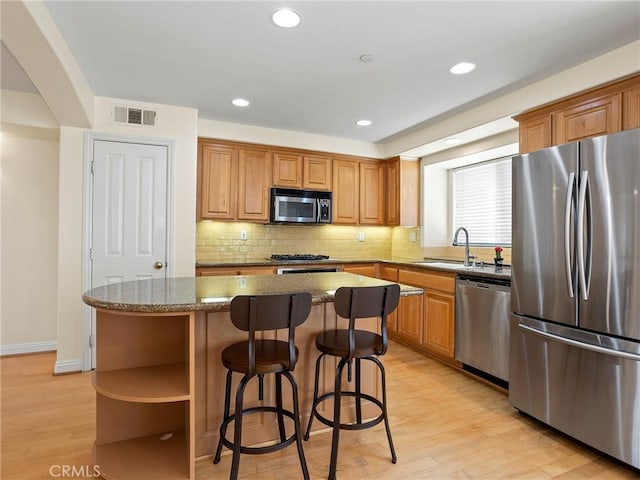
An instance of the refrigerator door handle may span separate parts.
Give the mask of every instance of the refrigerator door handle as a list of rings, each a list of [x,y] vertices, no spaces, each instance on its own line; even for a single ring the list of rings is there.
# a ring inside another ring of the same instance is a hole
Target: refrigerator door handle
[[[542,331],[532,327],[519,323],[518,327],[536,335],[571,346],[603,354],[636,361],[640,361],[640,355],[628,352],[618,350],[614,350],[607,348],[578,341],[565,337]]]
[[[573,282],[573,274],[571,253],[571,212],[573,204],[575,185],[575,172],[571,172],[569,176],[568,185],[566,190],[565,209],[564,241],[565,269],[569,298],[574,298],[575,294]]]
[[[578,280],[579,287],[582,300],[587,301],[589,298],[589,292],[586,275],[585,258],[585,227],[584,223],[585,217],[589,172],[585,170],[581,172],[581,177],[578,195],[577,228],[577,240]],[[590,240],[589,243],[589,249],[590,247]]]

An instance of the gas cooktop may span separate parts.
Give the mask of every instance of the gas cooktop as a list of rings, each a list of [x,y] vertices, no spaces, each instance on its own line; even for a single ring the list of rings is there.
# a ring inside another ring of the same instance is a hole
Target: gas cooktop
[[[278,261],[296,261],[325,260],[329,259],[329,255],[307,254],[274,254],[271,256],[271,260]]]

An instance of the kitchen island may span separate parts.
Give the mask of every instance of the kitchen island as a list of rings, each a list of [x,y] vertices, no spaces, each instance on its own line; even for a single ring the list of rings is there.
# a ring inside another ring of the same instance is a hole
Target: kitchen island
[[[385,285],[391,282],[353,274],[341,272],[286,275],[224,276],[131,281],[98,287],[85,293],[83,301],[96,309],[96,345],[97,367],[92,378],[96,392],[96,440],[93,460],[105,478],[195,479],[195,458],[213,453],[223,412],[225,372],[220,360],[221,351],[231,343],[245,339],[247,334],[234,328],[229,317],[230,301],[236,295],[308,292],[312,295],[313,306],[308,320],[296,329],[296,344],[299,350],[299,360],[294,373],[298,384],[302,425],[307,421],[313,398],[314,363],[317,356],[314,340],[317,333],[347,325],[336,316],[333,304],[334,291],[341,286],[368,286]],[[269,415],[255,415],[243,427],[243,439],[248,445],[268,442],[278,437],[277,421]],[[365,370],[363,365],[363,390],[379,394],[379,380],[373,368]],[[335,365],[333,360],[327,359],[321,373],[324,389],[332,389]],[[401,296],[422,295],[420,288],[401,285]],[[273,386],[265,377],[264,393],[266,402],[273,402]],[[364,319],[358,328],[379,329],[378,319]],[[247,387],[246,399],[257,399],[257,381]],[[343,415],[349,420],[352,409],[345,409]],[[328,404],[325,414],[331,416],[331,408]]]

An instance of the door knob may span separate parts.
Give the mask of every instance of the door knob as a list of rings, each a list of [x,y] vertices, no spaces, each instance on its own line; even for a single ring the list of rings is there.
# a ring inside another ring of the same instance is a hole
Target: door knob
[[[157,261],[154,265],[154,269],[158,269],[156,270],[162,269],[164,265],[162,264],[164,263]]]

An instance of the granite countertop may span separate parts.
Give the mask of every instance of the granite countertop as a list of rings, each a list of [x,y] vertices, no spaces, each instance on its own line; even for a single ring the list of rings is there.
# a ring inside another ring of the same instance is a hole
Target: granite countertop
[[[277,294],[309,291],[315,304],[333,301],[333,297],[336,289],[343,286],[371,286],[386,285],[392,282],[344,272],[286,275],[259,275],[239,276],[185,277],[162,279],[149,279],[111,284],[95,288],[85,293],[82,298],[85,303],[96,308],[113,311],[148,313],[203,311],[211,312],[229,310],[231,300],[235,295],[262,294]],[[414,286],[401,285],[401,295],[422,295],[422,289]]]
[[[498,269],[492,264],[486,263],[482,266],[464,267],[462,263],[449,260],[429,259],[421,259],[417,260],[397,258],[378,258],[340,259],[332,258],[325,260],[293,261],[275,261],[268,258],[242,261],[200,262],[196,263],[196,267],[240,267],[263,266],[301,265],[329,265],[380,262],[389,265],[434,270],[450,273],[462,274],[482,278],[492,278],[504,280],[511,280],[511,269],[508,265]]]

